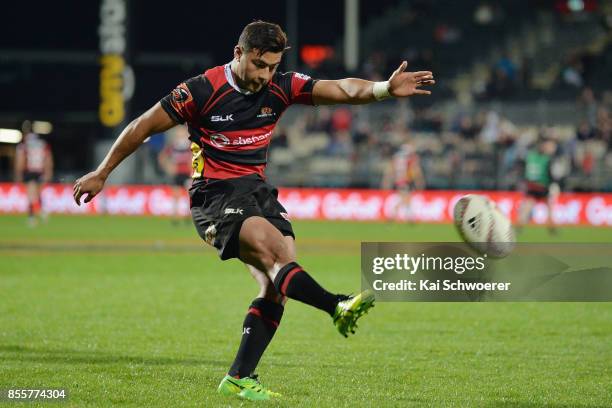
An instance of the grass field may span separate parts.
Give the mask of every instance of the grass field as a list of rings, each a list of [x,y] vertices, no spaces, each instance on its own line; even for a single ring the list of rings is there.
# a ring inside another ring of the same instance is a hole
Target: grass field
[[[167,219],[119,217],[52,217],[48,224],[32,229],[25,228],[25,217],[0,216],[0,388],[67,388],[69,400],[56,406],[207,407],[253,405],[217,395],[215,389],[231,363],[240,338],[242,319],[258,288],[238,261],[220,262],[214,252],[202,245],[191,224],[173,227]],[[262,405],[296,407],[392,406],[459,407],[612,407],[612,303],[381,303],[362,321],[357,335],[345,340],[335,330],[328,316],[295,302],[288,303],[281,327],[257,369],[264,384],[285,396],[280,400]],[[347,292],[359,290],[359,241],[457,241],[455,230],[445,225],[396,225],[377,223],[296,222],[294,226],[298,239],[298,259],[305,268],[330,290]],[[612,229],[564,228],[553,240],[575,242],[612,242]],[[540,242],[551,240],[544,228],[527,228],[521,240]]]

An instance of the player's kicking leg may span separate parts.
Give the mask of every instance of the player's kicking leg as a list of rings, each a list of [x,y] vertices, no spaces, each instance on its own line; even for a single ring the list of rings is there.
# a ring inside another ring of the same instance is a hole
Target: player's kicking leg
[[[356,322],[373,304],[373,295],[369,292],[353,297],[330,293],[318,284],[295,260],[280,232],[266,218],[254,216],[245,220],[240,231],[240,259],[244,262],[264,271],[273,283],[276,289],[281,295],[310,305],[326,312],[331,316],[340,333],[346,337],[348,333],[352,333],[356,327]]]
[[[268,390],[259,383],[253,373],[260,358],[275,332],[282,316],[284,298],[288,297],[310,305],[327,312],[342,335],[347,336],[349,332],[354,334],[357,320],[373,306],[374,296],[365,292],[353,297],[329,293],[323,288],[295,262],[295,252],[293,238],[283,236],[272,224],[262,217],[251,217],[244,221],[240,233],[240,259],[248,265],[251,272],[260,285],[260,294],[249,309],[243,329],[243,338],[234,364],[219,386],[219,392],[226,394],[235,394],[251,400],[267,399],[280,395]]]

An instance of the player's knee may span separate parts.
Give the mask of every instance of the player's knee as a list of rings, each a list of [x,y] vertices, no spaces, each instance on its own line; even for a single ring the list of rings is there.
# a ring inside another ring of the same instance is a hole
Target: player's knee
[[[270,279],[266,283],[261,286],[260,291],[259,297],[263,298],[272,302],[282,304],[284,299],[282,295],[277,291],[274,285]]]

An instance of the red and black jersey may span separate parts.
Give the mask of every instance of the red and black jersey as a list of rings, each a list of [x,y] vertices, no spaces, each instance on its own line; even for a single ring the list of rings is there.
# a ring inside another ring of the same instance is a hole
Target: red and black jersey
[[[266,87],[256,93],[246,93],[236,86],[229,63],[211,69],[178,85],[172,92],[161,100],[161,105],[174,121],[187,124],[192,143],[193,163],[193,178],[201,178],[227,179],[252,174],[258,174],[263,177],[267,158],[267,153],[273,130],[282,113],[292,104],[305,104],[312,105],[312,91],[315,81],[306,75],[294,72],[276,73]]]

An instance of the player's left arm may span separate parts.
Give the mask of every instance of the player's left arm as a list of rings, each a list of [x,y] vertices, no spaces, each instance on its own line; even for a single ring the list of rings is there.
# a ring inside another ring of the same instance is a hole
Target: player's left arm
[[[366,104],[390,97],[406,97],[414,95],[430,95],[431,91],[423,89],[420,87],[435,85],[435,80],[431,71],[405,72],[408,63],[405,60],[392,74],[388,81],[380,82],[375,82],[357,78],[348,78],[336,80],[319,80],[314,84],[312,94],[313,101],[315,105],[349,104]]]

